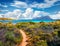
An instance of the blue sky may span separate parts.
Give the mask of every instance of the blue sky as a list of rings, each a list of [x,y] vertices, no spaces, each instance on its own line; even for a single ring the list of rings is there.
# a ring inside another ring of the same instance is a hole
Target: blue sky
[[[4,14],[4,17],[8,18],[21,19],[32,19],[37,17],[48,16],[49,16],[53,19],[60,19],[60,0],[0,0],[0,17],[3,17]]]

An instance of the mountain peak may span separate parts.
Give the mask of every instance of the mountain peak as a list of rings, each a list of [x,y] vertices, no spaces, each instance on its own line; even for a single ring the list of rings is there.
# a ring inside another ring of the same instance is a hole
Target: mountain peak
[[[43,16],[41,17],[37,17],[33,19],[36,20],[47,21],[54,20],[48,16]]]

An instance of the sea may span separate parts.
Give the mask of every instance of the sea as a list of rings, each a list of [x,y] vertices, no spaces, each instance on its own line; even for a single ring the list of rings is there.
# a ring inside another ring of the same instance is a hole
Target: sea
[[[42,20],[44,21],[38,20],[0,20],[0,22],[6,23],[9,22],[15,23],[24,22],[37,22],[35,23],[40,22],[53,22],[55,20]]]

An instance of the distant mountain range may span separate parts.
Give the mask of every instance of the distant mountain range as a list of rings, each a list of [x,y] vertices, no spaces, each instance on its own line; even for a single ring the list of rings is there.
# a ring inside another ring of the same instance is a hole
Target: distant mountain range
[[[38,17],[31,19],[24,19],[22,21],[22,19],[18,21],[23,22],[51,22],[55,20],[53,19],[48,16],[41,16],[43,17]]]
[[[53,19],[48,16],[41,16],[43,17],[38,17],[31,19],[22,19],[18,20],[7,18],[0,18],[0,20],[12,20],[12,22],[51,22],[55,20],[56,20],[58,19]]]
[[[13,19],[4,18],[0,18],[0,22],[10,22],[14,23],[23,22],[51,22],[56,21],[48,16],[41,16],[43,17],[38,17],[31,19],[23,19],[19,20]],[[6,21],[1,21],[4,20]],[[13,21],[8,21],[11,20]],[[57,20],[57,19],[56,18],[56,20]]]
[[[37,17],[32,20],[36,20],[47,21],[52,21],[53,19],[48,16],[44,16],[40,17]]]

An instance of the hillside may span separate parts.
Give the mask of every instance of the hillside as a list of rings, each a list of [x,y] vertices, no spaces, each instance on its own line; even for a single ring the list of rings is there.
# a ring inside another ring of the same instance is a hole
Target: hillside
[[[29,35],[29,40],[25,41],[28,42],[27,46],[60,46],[60,21],[56,21],[54,22],[46,22],[48,23],[42,22],[38,23],[30,22],[21,22],[16,24],[16,27],[20,29],[23,29],[26,33],[28,37]]]
[[[0,46],[14,46],[18,45],[25,46],[60,46],[60,21],[56,21],[52,22],[46,22],[48,23],[44,22],[38,22],[40,23],[32,22],[21,22],[14,24],[10,23],[12,22],[6,23],[4,23],[0,22]],[[29,37],[26,37],[27,36]],[[29,39],[26,39],[27,38]]]
[[[14,19],[8,18],[0,18],[0,20],[12,20]]]

